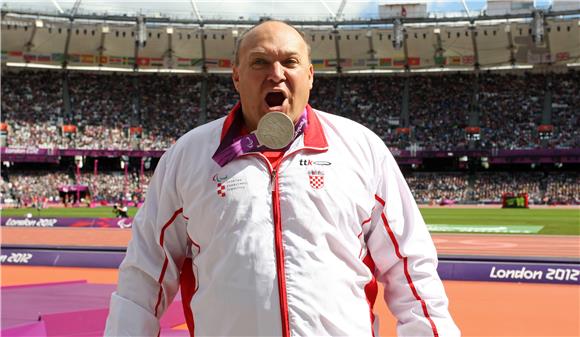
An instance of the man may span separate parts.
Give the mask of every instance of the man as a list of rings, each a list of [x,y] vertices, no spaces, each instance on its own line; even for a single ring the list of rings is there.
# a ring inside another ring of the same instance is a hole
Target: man
[[[226,117],[190,131],[164,154],[151,181],[145,203],[135,217],[132,240],[120,269],[118,290],[112,296],[106,334],[113,336],[129,335],[156,336],[159,330],[159,319],[174,297],[181,282],[186,319],[192,336],[374,336],[378,334],[378,322],[372,310],[377,292],[377,281],[384,284],[386,301],[398,321],[398,333],[402,336],[458,336],[459,332],[448,312],[445,293],[436,271],[436,251],[417,207],[393,157],[379,138],[363,126],[343,118],[314,110],[307,103],[314,79],[307,43],[297,30],[282,22],[268,21],[254,27],[243,35],[237,46],[232,78],[242,101]]]
[[[117,218],[128,218],[128,210],[127,206],[121,206],[117,203],[116,202],[113,206],[113,212]]]

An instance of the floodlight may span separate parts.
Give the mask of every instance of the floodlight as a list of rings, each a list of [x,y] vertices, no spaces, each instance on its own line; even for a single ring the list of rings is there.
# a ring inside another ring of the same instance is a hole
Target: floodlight
[[[433,33],[439,35],[441,33],[440,28],[434,28]]]
[[[137,33],[135,34],[135,38],[139,45],[144,46],[147,39],[146,23],[145,22],[146,20],[144,16],[141,16],[137,17]]]
[[[105,34],[106,34],[110,32],[110,27],[105,25],[106,26],[102,26],[102,33]]]
[[[394,25],[393,29],[394,31],[392,43],[395,50],[398,50],[402,48],[404,41],[404,30],[403,25],[399,19],[395,19]]]
[[[168,27],[166,28],[166,32],[169,36],[170,35],[174,33],[174,31],[173,27]]]
[[[44,25],[42,20],[38,19],[36,21],[35,19],[35,24],[36,28],[42,28]]]
[[[532,38],[535,44],[538,45],[542,44],[544,40],[544,15],[542,11],[534,11],[533,13],[533,17],[531,26],[532,30]]]

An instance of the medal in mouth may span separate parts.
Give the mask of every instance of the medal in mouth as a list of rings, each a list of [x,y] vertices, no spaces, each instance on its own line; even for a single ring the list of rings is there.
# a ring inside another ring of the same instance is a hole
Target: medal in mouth
[[[263,145],[270,149],[281,149],[287,146],[293,140],[294,134],[294,123],[287,115],[279,112],[270,112],[262,117],[255,132],[256,137],[260,145]]]

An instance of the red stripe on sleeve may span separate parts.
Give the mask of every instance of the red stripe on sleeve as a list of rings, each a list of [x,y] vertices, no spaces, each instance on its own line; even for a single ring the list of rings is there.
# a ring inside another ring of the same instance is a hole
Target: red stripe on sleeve
[[[168,264],[168,259],[166,256],[164,262],[162,269],[158,282],[160,286],[159,290],[158,295],[157,303],[156,303],[154,315],[157,316],[158,314],[158,308],[160,304],[162,297],[163,288],[162,283]]]
[[[181,273],[180,278],[181,295],[182,299],[182,304],[186,321],[190,336],[194,337],[195,326],[193,313],[190,304],[193,297],[197,289],[195,276],[193,272],[193,263],[191,258],[187,258],[184,262]]]
[[[365,220],[361,223],[361,227],[362,227],[366,224],[370,222],[372,218],[370,216],[369,218]]]
[[[408,257],[403,257],[400,252],[399,245],[393,232],[389,224],[384,211],[380,213],[382,220],[390,238],[394,246],[395,252],[398,258],[403,260],[404,273],[409,286],[416,300],[420,302],[424,315],[430,323],[434,336],[437,337],[439,336],[438,331],[434,323],[429,314],[425,301],[421,297],[417,291],[409,272],[408,265]],[[375,199],[385,207],[386,205],[385,201],[381,198],[375,194]]]
[[[161,247],[165,246],[164,245],[164,235],[165,231],[175,220],[178,215],[183,212],[183,208],[181,208],[174,212],[174,213],[170,219],[170,220],[166,222],[161,231],[160,238],[159,242]]]
[[[433,333],[435,337],[439,337],[438,332],[436,327],[428,312],[427,307],[425,302],[418,293],[413,283],[412,279],[408,270],[408,259],[409,258],[405,257],[403,258],[404,264],[404,272],[410,288],[414,296],[417,301],[420,301],[424,315],[428,320],[431,326]]]
[[[363,260],[363,262],[369,269],[373,275],[372,280],[365,285],[365,291],[367,302],[369,306],[371,325],[372,336],[375,337],[374,330],[374,326],[375,316],[373,312],[374,304],[375,303],[378,291],[378,288],[376,280],[374,276],[375,264],[369,251]]]
[[[165,258],[161,273],[158,280],[160,287],[158,295],[158,299],[155,308],[155,316],[159,315],[158,314],[158,308],[160,304],[162,298],[163,288],[162,284],[168,264],[168,258],[164,250]],[[165,231],[175,220],[178,215],[183,212],[183,207],[174,212],[172,216],[165,224],[162,228],[160,236],[159,244],[163,249],[164,243],[164,235]]]
[[[384,213],[382,211],[381,215],[384,225],[393,244],[394,245],[395,253],[399,259],[403,258],[400,252],[398,243],[394,234],[388,223],[388,221]]]

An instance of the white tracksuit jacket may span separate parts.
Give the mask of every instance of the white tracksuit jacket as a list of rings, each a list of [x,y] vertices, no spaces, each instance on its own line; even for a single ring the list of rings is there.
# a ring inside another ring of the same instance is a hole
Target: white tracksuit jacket
[[[240,122],[239,103],[229,116],[196,128],[185,135],[163,155],[149,186],[146,201],[133,220],[132,239],[120,269],[118,290],[112,295],[105,336],[158,336],[159,319],[178,291],[181,279],[186,316],[191,336],[378,336],[378,321],[372,311],[379,281],[384,285],[386,303],[397,319],[399,336],[459,336],[459,332],[448,311],[448,301],[436,271],[437,259],[434,245],[411,193],[393,157],[380,138],[364,127],[347,119],[308,108],[308,125],[303,135],[297,137],[276,169],[259,153],[246,154],[221,167],[211,159],[224,135]]]

